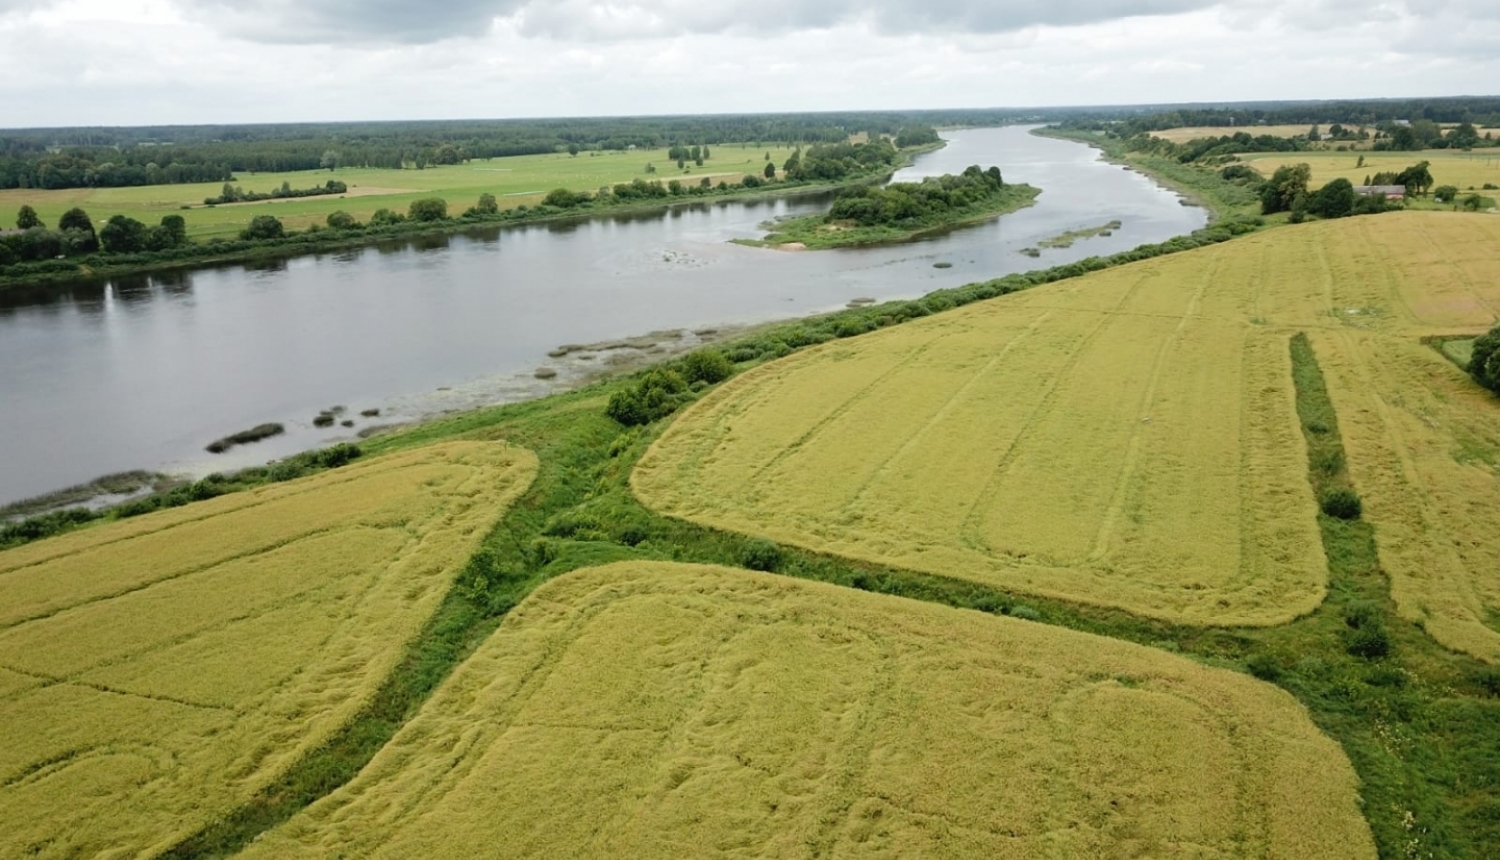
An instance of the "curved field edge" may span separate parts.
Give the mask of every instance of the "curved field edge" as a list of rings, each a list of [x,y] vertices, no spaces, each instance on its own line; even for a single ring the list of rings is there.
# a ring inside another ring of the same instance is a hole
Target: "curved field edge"
[[[826,344],[747,372],[689,407],[654,443],[630,478],[641,501],[665,514],[829,553],[986,583],[1055,599],[1112,607],[1165,621],[1212,626],[1274,626],[1311,612],[1326,595],[1326,565],[1319,552],[1313,499],[1304,482],[1305,450],[1296,420],[1285,334],[1235,320],[1258,275],[1240,266],[1238,244],[1126,267],[978,304],[844,342]]]
[[[47,857],[127,851],[133,856],[154,856],[199,827],[232,811],[356,720],[450,589],[453,577],[502,509],[528,486],[537,464],[530,453],[495,443],[456,442],[374,459],[322,475],[79,533],[0,555],[0,722],[6,726],[0,854]]]
[[[497,856],[713,856],[742,853],[983,857],[1044,850],[1074,857],[1123,846],[1163,854],[1375,857],[1374,845],[1360,811],[1355,775],[1337,745],[1317,731],[1295,699],[1267,684],[1161,652],[1057,628],[720,567],[632,561],[572,572],[535,591],[353,783],[249,847],[245,858],[396,857],[493,852]]]
[[[1383,857],[1416,852],[1451,858],[1488,858],[1500,840],[1500,804],[1491,787],[1500,783],[1500,758],[1493,745],[1500,732],[1500,676],[1468,657],[1452,654],[1396,615],[1369,523],[1318,516],[1331,579],[1327,600],[1314,613],[1281,628],[1228,630],[1172,625],[1119,612],[1015,594],[1004,589],[776,546],[769,561],[780,574],[944,605],[1017,616],[1187,655],[1201,662],[1252,672],[1290,691],[1310,710],[1316,723],[1343,746],[1362,780],[1366,814]],[[539,477],[488,538],[436,615],[366,712],[228,823],[171,853],[175,857],[223,857],[351,778],[411,715],[441,679],[492,631],[500,618],[538,584],[580,567],[627,559],[685,560],[731,566],[768,562],[764,542],[655,514],[640,505],[627,485],[630,469],[668,422],[626,429],[603,415],[611,394],[635,384],[631,376],[533,402],[481,409],[364,442],[367,453],[391,452],[453,439],[504,439],[538,453]],[[834,327],[847,322],[912,319],[902,308],[928,313],[995,295],[994,290],[969,288],[936,292],[927,298],[772,326],[728,348],[769,340],[796,348],[839,336]],[[1348,654],[1346,613],[1368,614],[1373,606],[1385,620],[1394,646],[1384,658],[1364,659]],[[1023,276],[1015,288],[1077,276],[1083,270],[1072,265]],[[1152,253],[1167,253],[1189,247],[1173,243]],[[1316,407],[1332,413],[1325,391]]]

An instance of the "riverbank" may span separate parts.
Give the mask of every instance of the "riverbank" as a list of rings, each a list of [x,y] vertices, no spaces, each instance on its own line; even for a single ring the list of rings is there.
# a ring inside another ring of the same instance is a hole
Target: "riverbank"
[[[818,250],[908,241],[988,221],[1033,205],[1041,190],[1030,185],[1019,184],[1006,186],[974,206],[945,212],[940,216],[904,225],[862,225],[849,221],[831,220],[827,214],[808,215],[766,225],[773,230],[762,239],[734,239],[737,244],[772,248]]]
[[[1104,160],[1141,173],[1180,194],[1189,205],[1195,205],[1209,211],[1211,223],[1237,217],[1252,217],[1259,214],[1259,199],[1247,189],[1223,179],[1218,171],[1181,163],[1171,159],[1139,153],[1127,152],[1124,141],[1096,132],[1062,129],[1050,126],[1034,129],[1031,133],[1036,136],[1085,144],[1099,151]]]
[[[212,241],[154,253],[130,254],[95,254],[80,258],[16,264],[0,267],[0,294],[41,297],[51,290],[115,278],[196,270],[237,264],[269,262],[375,246],[392,241],[468,234],[495,228],[571,222],[620,215],[645,215],[710,204],[822,194],[859,185],[883,184],[918,156],[941,149],[945,144],[941,142],[900,150],[897,164],[833,181],[790,181],[758,182],[751,186],[727,186],[663,197],[600,201],[564,208],[546,205],[501,210],[490,214],[471,212],[453,218],[368,226],[351,230],[313,229],[271,241]]]

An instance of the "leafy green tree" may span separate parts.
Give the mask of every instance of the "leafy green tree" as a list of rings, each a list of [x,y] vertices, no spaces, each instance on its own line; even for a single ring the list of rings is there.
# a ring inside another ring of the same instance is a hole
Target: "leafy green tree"
[[[145,249],[146,225],[141,222],[123,215],[113,215],[99,231],[99,240],[105,251],[111,253],[134,253]]]
[[[405,219],[403,216],[387,208],[381,208],[372,214],[369,224],[373,226],[380,226],[397,224],[402,223]]]
[[[240,234],[241,240],[252,241],[271,240],[280,238],[285,235],[285,227],[277,217],[270,215],[258,215],[253,218],[248,226]]]
[[[63,214],[59,219],[58,226],[59,231],[72,230],[79,230],[91,233],[95,232],[94,226],[85,211],[78,207],[74,207]]]
[[[1473,345],[1468,371],[1476,382],[1493,391],[1500,393],[1500,326],[1496,326],[1486,334],[1476,339]]]
[[[434,222],[447,219],[447,202],[440,198],[425,198],[413,201],[410,205],[408,214],[409,220],[424,222]]]
[[[170,239],[170,247],[177,247],[188,243],[185,220],[181,215],[170,214],[162,217],[160,225]]]
[[[324,152],[320,159],[320,168],[335,171],[339,165],[340,161],[340,155],[336,150],[329,149]]]
[[[489,193],[484,193],[479,197],[476,209],[479,213],[486,215],[493,215],[499,212],[498,202],[495,196]]]
[[[1339,178],[1328,183],[1309,197],[1308,210],[1314,214],[1324,218],[1340,218],[1348,216],[1353,213],[1357,196],[1354,191],[1353,186],[1347,179]]]
[[[1455,201],[1460,190],[1455,186],[1449,185],[1436,187],[1433,191],[1433,197],[1436,202],[1443,203],[1451,203]]]
[[[1262,188],[1260,194],[1263,214],[1271,214],[1284,211],[1292,211],[1294,202],[1300,197],[1305,197],[1311,175],[1310,165],[1305,163],[1296,165],[1284,165],[1278,168]]]
[[[776,169],[774,163],[768,161],[765,165],[763,173],[765,178],[768,180],[774,179],[776,175]]]
[[[351,215],[344,211],[340,210],[329,214],[326,219],[327,226],[332,229],[339,230],[348,230],[358,228],[358,221]]]
[[[568,154],[572,157],[576,157],[580,150],[579,144],[571,143],[567,147]]]
[[[1405,186],[1408,194],[1423,195],[1430,188],[1434,181],[1429,169],[1431,163],[1425,160],[1402,171],[1396,178],[1396,184]]]
[[[32,206],[23,204],[19,209],[16,224],[18,229],[23,230],[27,230],[39,227],[44,227],[43,223]]]

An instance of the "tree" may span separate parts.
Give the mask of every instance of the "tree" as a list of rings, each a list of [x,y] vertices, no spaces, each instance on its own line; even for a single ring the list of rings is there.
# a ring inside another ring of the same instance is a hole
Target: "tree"
[[[186,227],[184,218],[180,215],[170,214],[163,217],[160,222],[160,226],[170,238],[170,247],[176,247],[187,243]]]
[[[433,222],[448,219],[446,201],[440,198],[425,198],[413,201],[410,205],[408,216],[412,221]]]
[[[1356,202],[1356,196],[1352,184],[1347,179],[1339,178],[1329,182],[1312,196],[1308,204],[1308,210],[1314,214],[1324,218],[1343,218],[1353,213]]]
[[[105,251],[111,253],[134,253],[145,249],[146,225],[141,222],[123,215],[115,215],[110,218],[99,232],[99,240]]]
[[[19,209],[16,224],[18,229],[23,230],[28,230],[33,228],[45,226],[38,216],[33,207],[29,205],[22,205]]]
[[[240,233],[240,239],[249,241],[271,240],[280,238],[285,235],[284,225],[273,215],[258,215],[253,218],[247,228]]]
[[[479,198],[476,208],[479,213],[486,215],[493,215],[498,213],[499,209],[497,200],[493,194],[487,193],[483,193]]]
[[[75,207],[62,214],[57,226],[60,231],[71,230],[79,230],[91,233],[95,232],[91,220],[83,209]]]
[[[1433,183],[1433,177],[1429,170],[1430,162],[1424,160],[1401,172],[1396,178],[1396,184],[1405,185],[1409,194],[1423,195]]]
[[[775,178],[776,174],[776,169],[773,162],[767,161],[763,172],[766,179],[771,180]]]
[[[649,174],[654,174],[656,171],[656,169],[652,163],[647,163],[644,173]]]
[[[572,157],[576,157],[580,150],[579,144],[571,143],[567,147],[568,154]]]
[[[326,219],[327,226],[332,229],[339,230],[346,230],[358,228],[358,223],[354,217],[345,211],[340,210],[329,214]]]
[[[336,170],[339,165],[340,160],[340,156],[338,152],[330,149],[325,151],[322,155],[320,161],[320,168],[329,169],[331,172]]]
[[[1455,186],[1449,185],[1436,187],[1433,191],[1433,197],[1436,202],[1443,203],[1451,203],[1455,201],[1460,190]]]
[[[1307,139],[1312,142],[1317,142],[1323,140],[1318,125],[1314,124],[1307,134]]]
[[[1305,163],[1297,165],[1284,165],[1278,168],[1262,188],[1260,193],[1263,215],[1292,210],[1295,200],[1306,195],[1311,173],[1310,165]]]
[[[1500,393],[1500,325],[1474,341],[1468,371],[1475,381],[1495,392]]]

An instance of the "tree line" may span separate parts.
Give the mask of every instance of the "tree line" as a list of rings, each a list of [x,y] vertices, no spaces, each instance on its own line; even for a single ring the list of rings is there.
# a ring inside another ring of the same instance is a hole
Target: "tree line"
[[[946,216],[971,209],[998,195],[1005,187],[1000,169],[993,166],[985,170],[974,164],[960,174],[928,178],[916,183],[895,183],[882,187],[858,186],[843,189],[838,193],[827,217],[826,222],[851,222],[860,226],[885,226],[908,228],[942,220]]]

